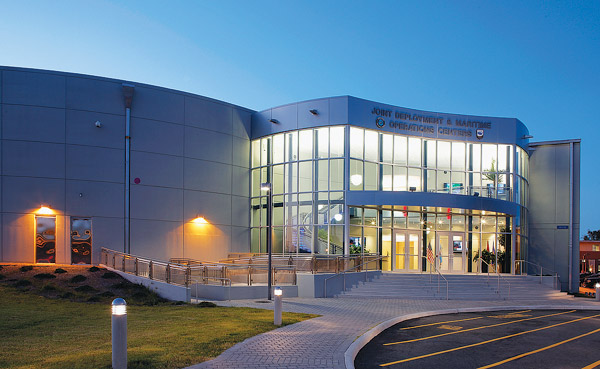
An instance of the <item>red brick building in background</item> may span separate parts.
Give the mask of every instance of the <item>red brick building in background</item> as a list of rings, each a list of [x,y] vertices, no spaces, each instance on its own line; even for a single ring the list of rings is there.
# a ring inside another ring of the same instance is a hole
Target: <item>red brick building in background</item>
[[[580,272],[590,272],[595,273],[600,272],[600,241],[584,240],[580,240]]]

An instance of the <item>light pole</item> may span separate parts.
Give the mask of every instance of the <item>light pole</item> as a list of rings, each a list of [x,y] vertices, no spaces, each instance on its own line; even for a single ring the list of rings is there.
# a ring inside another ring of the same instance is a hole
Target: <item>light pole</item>
[[[272,186],[271,182],[261,183],[261,190],[267,192],[267,241],[268,263],[268,300],[271,300],[272,278]]]
[[[124,299],[120,298],[115,298],[112,303],[111,334],[112,332],[112,369],[127,369],[127,318],[126,303]]]

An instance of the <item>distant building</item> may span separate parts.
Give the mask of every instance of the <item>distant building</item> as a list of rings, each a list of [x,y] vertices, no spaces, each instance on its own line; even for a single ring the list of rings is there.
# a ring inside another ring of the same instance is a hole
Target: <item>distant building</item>
[[[600,241],[580,240],[580,271],[581,273],[585,272],[596,273],[600,272]]]

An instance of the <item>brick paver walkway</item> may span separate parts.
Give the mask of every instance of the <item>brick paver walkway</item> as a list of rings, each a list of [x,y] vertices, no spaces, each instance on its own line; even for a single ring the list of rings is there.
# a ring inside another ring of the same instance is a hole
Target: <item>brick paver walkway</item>
[[[562,298],[530,301],[495,301],[415,300],[348,298],[296,298],[284,299],[283,307],[284,311],[319,314],[323,316],[274,330],[248,339],[232,347],[215,359],[189,367],[194,369],[209,368],[346,368],[343,355],[355,339],[380,323],[393,318],[407,314],[448,309],[503,307],[518,306],[537,307],[552,306],[568,308],[600,308],[600,304],[590,299],[576,298],[566,296]],[[272,309],[272,305],[249,300],[242,301],[218,302],[223,306],[239,306]]]

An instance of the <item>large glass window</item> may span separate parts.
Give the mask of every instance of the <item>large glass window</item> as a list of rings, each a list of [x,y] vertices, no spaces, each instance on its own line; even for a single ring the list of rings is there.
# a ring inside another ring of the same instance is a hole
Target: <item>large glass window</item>
[[[515,145],[475,143],[404,136],[356,127],[332,126],[288,132],[253,140],[251,144],[251,226],[260,230],[252,232],[253,250],[265,250],[263,243],[266,224],[266,194],[260,190],[260,182],[272,182],[274,195],[279,198],[277,206],[278,242],[283,251],[340,253],[343,249],[344,219],[343,209],[345,188],[354,191],[420,191],[437,192],[455,195],[483,196],[508,201],[514,201],[526,207],[528,192],[528,156],[526,151]],[[434,234],[439,227],[452,230],[468,229],[469,217],[444,219],[444,214],[423,215],[423,226]],[[481,236],[479,243],[484,247],[488,242],[498,245],[501,239],[495,235],[504,226],[499,223],[489,223],[485,215],[481,215],[479,227],[481,234],[494,236]],[[385,226],[408,226],[407,211],[394,210],[393,223]],[[524,221],[515,222],[515,228],[526,236]],[[363,247],[365,230],[360,230],[362,239],[354,240]],[[343,158],[347,152],[351,158]]]

